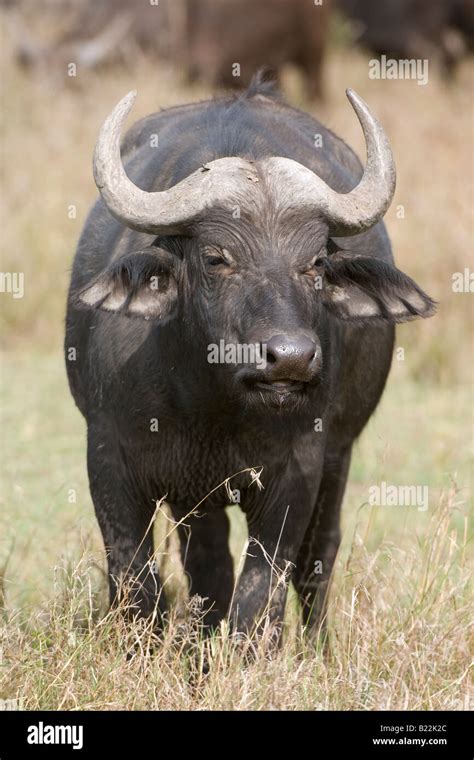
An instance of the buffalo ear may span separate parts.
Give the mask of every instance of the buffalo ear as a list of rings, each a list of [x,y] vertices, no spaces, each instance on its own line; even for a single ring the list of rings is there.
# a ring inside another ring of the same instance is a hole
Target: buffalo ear
[[[322,263],[324,274],[322,296],[326,308],[340,319],[352,321],[382,321],[396,323],[408,321],[420,317],[431,317],[435,312],[435,302],[410,278],[391,264],[376,258],[367,256],[334,254],[323,259]]]
[[[119,313],[127,316],[141,318],[147,320],[161,320],[171,316],[177,301],[177,283],[174,274],[172,257],[168,252],[159,248],[151,247],[141,251],[127,254],[110,263],[108,267],[96,277],[94,281],[81,291],[77,297],[79,306]]]

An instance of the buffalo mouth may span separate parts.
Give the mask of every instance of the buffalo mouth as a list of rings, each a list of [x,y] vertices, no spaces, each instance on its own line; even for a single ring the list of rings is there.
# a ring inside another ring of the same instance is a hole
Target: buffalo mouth
[[[300,408],[307,400],[307,393],[310,383],[299,380],[286,378],[284,379],[272,380],[268,378],[255,378],[248,378],[245,384],[247,389],[247,401],[252,407],[257,408],[263,404],[266,408],[273,407],[280,411]]]
[[[253,387],[256,390],[281,394],[294,393],[303,391],[307,383],[290,379],[284,379],[282,380],[256,382]]]
[[[280,411],[302,409],[309,399],[309,392],[315,383],[296,377],[272,377],[270,373],[265,374],[247,369],[238,373],[237,378],[241,389],[244,393],[244,397],[240,396],[245,403],[254,409],[265,408],[274,408]]]

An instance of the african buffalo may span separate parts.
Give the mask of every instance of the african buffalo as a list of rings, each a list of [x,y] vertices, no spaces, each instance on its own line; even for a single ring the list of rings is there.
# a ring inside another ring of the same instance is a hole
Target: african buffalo
[[[126,586],[133,613],[154,617],[158,629],[168,607],[155,565],[151,525],[158,501],[165,497],[177,523],[191,593],[205,599],[205,623],[212,628],[228,612],[235,631],[249,631],[264,618],[278,633],[284,610],[288,578],[294,581],[309,631],[319,626],[339,540],[339,516],[353,444],[380,400],[390,367],[395,323],[432,315],[435,303],[407,276],[394,266],[389,240],[382,220],[395,192],[395,168],[387,136],[363,100],[350,89],[346,94],[362,126],[368,150],[365,170],[344,142],[312,117],[285,104],[273,85],[257,76],[245,94],[167,109],[139,121],[127,134],[120,149],[120,132],[136,96],[130,92],[113,110],[101,130],[94,155],[94,177],[101,196],[90,213],[78,245],[69,293],[65,347],[70,388],[89,428],[87,457],[91,494],[107,551],[112,601],[120,600]],[[235,588],[229,542],[227,478],[247,519],[251,544]],[[238,346],[255,346],[255,355],[239,356]],[[216,362],[215,347],[225,348]]]
[[[328,34],[330,0],[318,4],[311,0],[254,0],[186,0],[186,25],[185,42],[178,51],[190,79],[198,78],[215,86],[234,87],[244,87],[249,85],[254,72],[263,65],[269,66],[278,73],[284,64],[292,63],[301,72],[308,97],[321,97],[323,90],[323,64]]]
[[[158,3],[142,2],[131,3],[127,0],[83,0],[68,12],[63,3],[57,3],[55,15],[64,19],[65,30],[45,46],[33,40],[21,20],[21,14],[17,14],[12,30],[16,41],[16,58],[22,65],[42,67],[46,71],[64,74],[65,81],[73,81],[67,74],[68,63],[75,62],[80,72],[119,60],[131,64],[136,58],[139,50],[183,71],[186,78],[228,88],[241,88],[248,85],[254,72],[261,66],[270,66],[278,73],[285,64],[293,64],[302,74],[308,97],[321,97],[323,88],[322,72],[328,29],[330,0],[317,4],[312,0],[238,0],[162,0]]]
[[[474,30],[474,0],[394,0],[337,0],[338,7],[354,24],[357,39],[362,45],[376,54],[402,59],[409,58],[426,58],[440,63],[446,73],[453,73],[456,65],[473,46]]]

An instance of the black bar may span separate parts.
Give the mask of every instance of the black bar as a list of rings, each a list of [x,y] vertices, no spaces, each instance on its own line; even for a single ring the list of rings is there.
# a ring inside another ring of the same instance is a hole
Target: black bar
[[[95,757],[99,749],[107,749],[107,756],[123,757],[126,748],[131,748],[131,758],[143,753],[154,754],[165,748],[175,747],[180,756],[188,749],[194,753],[202,751],[220,755],[230,748],[244,758],[260,751],[267,759],[273,750],[278,758],[291,749],[294,756],[303,751],[305,757],[321,759],[328,752],[339,756],[344,752],[348,758],[355,752],[363,757],[452,758],[458,760],[474,757],[472,735],[472,714],[467,712],[189,712],[38,712],[11,711],[0,713],[0,760],[15,760],[20,757]],[[56,744],[47,743],[51,739],[57,740]]]

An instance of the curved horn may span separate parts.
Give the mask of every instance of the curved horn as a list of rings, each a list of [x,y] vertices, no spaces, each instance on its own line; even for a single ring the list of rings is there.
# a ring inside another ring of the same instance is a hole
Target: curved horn
[[[103,199],[112,215],[127,226],[138,231],[155,234],[177,234],[189,225],[206,206],[241,195],[244,181],[257,181],[256,170],[249,161],[235,157],[221,158],[207,164],[168,190],[157,192],[148,192],[140,189],[128,178],[123,167],[120,151],[120,135],[125,120],[136,98],[136,91],[131,91],[118,104],[106,120],[99,134],[95,149],[93,163],[94,179]]]
[[[295,161],[281,157],[266,159],[267,169],[281,185],[292,199],[292,203],[302,207],[313,208],[323,215],[328,222],[331,234],[338,236],[348,236],[362,232],[374,226],[384,215],[392,200],[396,183],[396,170],[389,142],[382,127],[370,111],[366,103],[352,90],[348,89],[346,94],[357,115],[365,137],[367,153],[367,162],[361,180],[353,190],[347,193],[337,193],[313,172]]]
[[[381,125],[373,115],[364,101],[351,89],[346,89],[346,95],[354,109],[363,131],[366,143],[367,159],[363,175],[358,185],[348,194],[338,194],[336,198],[332,197],[328,214],[330,225],[339,228],[339,235],[350,235],[370,228],[383,218],[393,198],[396,184],[396,169],[389,141]]]
[[[168,190],[156,192],[143,191],[128,178],[122,164],[120,152],[120,136],[123,124],[135,100],[136,92],[132,91],[121,100],[104,123],[97,142],[94,157],[94,175],[97,186],[110,212],[125,225],[142,232],[157,234],[177,234],[189,225],[204,208],[215,203],[223,204],[228,199],[242,197],[246,182],[258,181],[256,169],[249,161],[236,157],[221,158],[207,164]],[[363,130],[367,148],[367,162],[362,178],[356,187],[348,193],[337,193],[312,171],[292,159],[272,156],[259,162],[269,177],[273,177],[275,187],[282,190],[292,206],[313,209],[327,219],[331,234],[341,236],[357,234],[375,225],[384,215],[392,200],[396,181],[395,167],[389,143],[384,131],[363,100],[353,90],[347,90],[346,94],[355,111]]]

